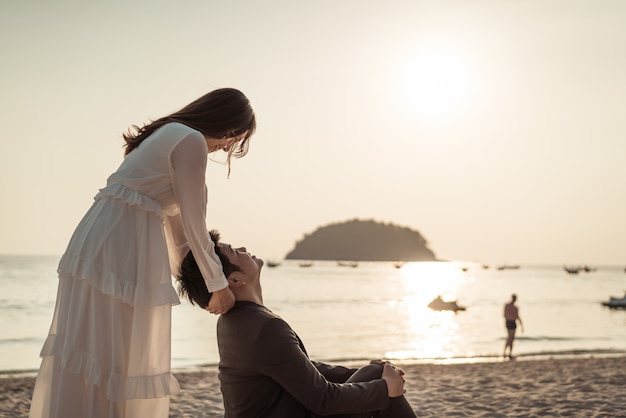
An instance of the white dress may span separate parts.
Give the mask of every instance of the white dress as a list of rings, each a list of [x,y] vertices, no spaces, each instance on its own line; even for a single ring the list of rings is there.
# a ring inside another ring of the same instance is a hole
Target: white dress
[[[172,274],[176,274],[181,260],[189,249],[193,251],[210,292],[224,288],[227,284],[206,227],[206,195],[205,174],[208,150],[203,134],[180,123],[170,123],[160,128],[129,154],[96,196],[92,206],[78,225],[59,264],[59,283],[55,310],[49,335],[41,351],[42,361],[33,394],[30,418],[133,418],[137,417],[164,418],[169,415],[169,396],[179,391],[178,383],[170,371],[171,321],[171,306],[180,302],[172,282]]]

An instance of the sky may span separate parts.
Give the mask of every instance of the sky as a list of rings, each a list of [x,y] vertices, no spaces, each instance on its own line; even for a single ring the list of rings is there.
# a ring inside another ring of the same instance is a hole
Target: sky
[[[207,226],[221,230],[224,240],[244,246],[262,258],[281,259],[300,241],[321,226],[357,218],[395,224],[419,231],[439,258],[487,263],[626,265],[626,117],[626,2],[619,0],[436,0],[207,1],[34,1],[0,0],[0,102],[2,150],[0,160],[0,254],[61,254],[79,221],[122,158],[122,132],[174,111],[214,88],[235,87],[245,92],[254,107],[258,125],[247,157],[233,161],[230,178],[221,155],[213,155],[206,175],[209,194]]]

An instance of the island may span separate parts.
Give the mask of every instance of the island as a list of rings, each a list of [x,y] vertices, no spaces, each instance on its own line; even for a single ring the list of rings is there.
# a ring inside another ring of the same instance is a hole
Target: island
[[[429,248],[425,239],[418,231],[390,223],[385,223],[372,220],[364,220],[354,219],[348,221],[330,224],[317,228],[314,232],[307,234],[295,244],[295,248],[286,255],[285,259],[300,260],[341,260],[364,261],[395,261],[399,262],[418,261],[438,261],[433,251]]]

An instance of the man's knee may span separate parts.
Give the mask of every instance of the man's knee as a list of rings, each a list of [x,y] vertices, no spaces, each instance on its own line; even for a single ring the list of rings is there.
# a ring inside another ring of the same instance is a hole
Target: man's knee
[[[382,374],[383,366],[376,364],[369,364],[357,370],[346,382],[365,382],[381,378]]]

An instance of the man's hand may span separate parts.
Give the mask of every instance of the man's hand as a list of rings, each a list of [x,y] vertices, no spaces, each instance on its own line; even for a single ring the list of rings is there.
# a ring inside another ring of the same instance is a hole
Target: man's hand
[[[401,369],[388,362],[383,362],[383,367],[382,378],[386,381],[388,389],[388,396],[392,398],[402,396],[406,391],[404,388],[405,380],[404,375],[404,371]]]
[[[235,303],[235,297],[233,293],[228,286],[218,291],[213,292],[208,307],[204,308],[213,314],[221,314],[225,313],[233,307]]]

